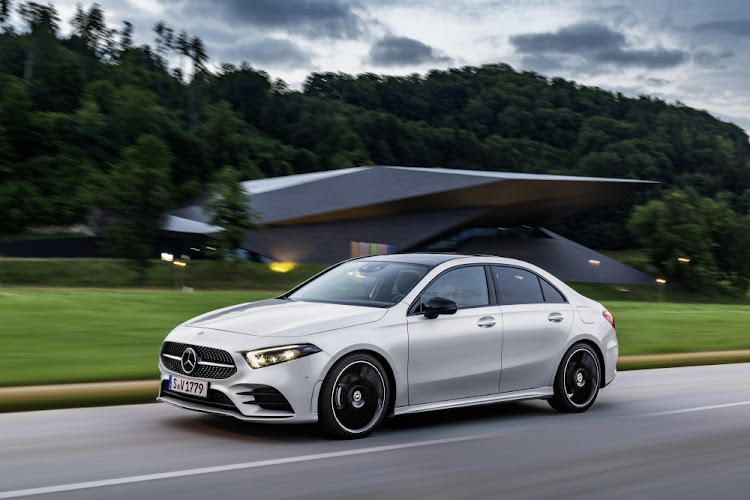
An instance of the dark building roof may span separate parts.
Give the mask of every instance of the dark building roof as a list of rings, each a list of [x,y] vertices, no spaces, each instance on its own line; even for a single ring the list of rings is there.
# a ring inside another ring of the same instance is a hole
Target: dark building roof
[[[489,219],[502,225],[513,225],[517,222],[532,225],[538,225],[553,218],[576,212],[625,197],[655,183],[651,181],[445,169],[380,166],[370,166],[242,182],[243,187],[251,196],[253,209],[259,214],[258,222],[266,226],[276,226],[390,215],[416,211],[453,210],[463,208],[482,208],[482,213]],[[209,224],[211,218],[200,207],[199,203],[169,212],[173,216]]]
[[[538,237],[523,238],[508,236],[474,238],[458,246],[457,250],[466,253],[488,253],[530,262],[548,271],[563,281],[572,281],[655,285],[654,278],[609,257],[543,228],[538,228]]]
[[[251,197],[251,207],[258,215],[257,222],[266,227],[260,231],[247,231],[243,245],[247,250],[275,260],[303,263],[333,263],[351,256],[350,242],[365,242],[389,245],[391,252],[409,251],[448,232],[470,227],[539,226],[550,220],[621,199],[655,184],[651,181],[428,168],[385,166],[370,166],[242,182],[243,187]],[[210,226],[210,216],[202,210],[200,202],[170,212],[162,229],[175,233],[209,234],[218,228]]]

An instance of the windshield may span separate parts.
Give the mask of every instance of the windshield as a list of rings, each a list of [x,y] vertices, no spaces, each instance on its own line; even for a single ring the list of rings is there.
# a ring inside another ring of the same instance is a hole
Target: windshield
[[[404,297],[424,276],[430,268],[423,265],[391,262],[363,261],[359,260],[344,263],[321,275],[286,297],[292,300],[323,302],[380,307],[390,307],[401,301]]]

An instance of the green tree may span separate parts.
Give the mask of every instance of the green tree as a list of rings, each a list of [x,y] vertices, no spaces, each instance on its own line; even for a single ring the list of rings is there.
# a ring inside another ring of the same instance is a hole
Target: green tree
[[[24,79],[28,82],[32,81],[34,64],[36,54],[41,50],[47,49],[56,38],[60,19],[55,8],[51,5],[44,5],[34,2],[27,2],[18,6],[18,11],[22,18],[26,23],[28,27],[30,36],[26,51],[26,58],[24,64]]]
[[[651,261],[665,273],[668,279],[678,282],[693,291],[702,292],[723,288],[728,291],[744,295],[750,282],[750,267],[748,263],[750,256],[750,234],[746,220],[736,214],[725,204],[698,195],[695,190],[684,190],[667,193],[662,200],[653,200],[633,210],[628,226],[647,250]],[[682,262],[679,258],[688,258],[689,262]]]
[[[160,138],[150,135],[142,135],[137,140],[135,145],[125,148],[118,163],[114,167],[106,182],[106,187],[103,194],[102,205],[112,214],[113,222],[105,231],[105,244],[109,251],[115,255],[129,259],[138,273],[138,279],[142,283],[154,252],[154,246],[159,234],[161,219],[165,210],[170,207],[170,171],[173,155],[166,144]]]
[[[71,20],[74,35],[80,38],[90,53],[99,58],[111,55],[111,50],[114,45],[113,37],[115,30],[108,28],[105,21],[105,15],[99,4],[94,3],[87,12],[83,10],[80,4],[77,7],[75,15]]]
[[[11,10],[11,4],[10,0],[0,0],[0,25],[3,25],[9,19]]]
[[[133,48],[133,25],[128,21],[123,21],[123,28],[119,31],[120,39],[120,51],[124,52]]]
[[[204,210],[212,215],[211,224],[222,228],[221,232],[217,234],[213,244],[220,256],[226,260],[239,261],[236,250],[242,247],[245,233],[248,229],[257,229],[261,227],[253,221],[258,216],[250,207],[250,198],[240,183],[240,172],[230,166],[224,166],[217,172],[214,182],[210,185],[211,198],[203,204]]]

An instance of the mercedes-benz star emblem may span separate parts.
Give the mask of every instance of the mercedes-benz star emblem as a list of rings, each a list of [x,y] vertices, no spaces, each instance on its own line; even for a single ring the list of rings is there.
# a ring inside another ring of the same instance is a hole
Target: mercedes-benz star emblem
[[[183,370],[186,374],[190,374],[194,371],[197,366],[197,352],[191,347],[187,347],[183,352],[181,359],[181,365]]]

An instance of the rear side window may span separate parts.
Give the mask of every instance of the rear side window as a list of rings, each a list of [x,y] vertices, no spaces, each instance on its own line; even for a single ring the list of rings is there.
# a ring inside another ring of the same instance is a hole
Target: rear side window
[[[512,267],[492,266],[492,273],[498,295],[499,304],[507,305],[518,304],[553,303],[567,303],[566,299],[557,289],[544,279],[529,271]]]
[[[549,303],[565,303],[567,302],[564,296],[553,286],[543,278],[539,278],[540,283],[543,291],[545,301]]]
[[[492,267],[493,274],[499,294],[500,303],[508,305],[517,304],[544,303],[544,297],[537,276],[531,272],[516,268],[508,267]]]

